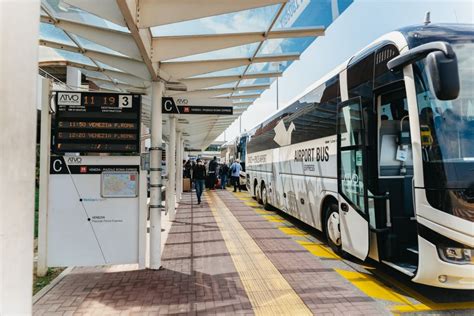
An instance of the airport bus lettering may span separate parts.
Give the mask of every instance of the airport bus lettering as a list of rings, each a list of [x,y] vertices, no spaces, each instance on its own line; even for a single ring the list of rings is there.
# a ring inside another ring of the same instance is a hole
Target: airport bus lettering
[[[295,156],[294,160],[297,161],[305,162],[324,161],[329,161],[329,146],[323,146],[325,147],[320,147],[295,150]]]

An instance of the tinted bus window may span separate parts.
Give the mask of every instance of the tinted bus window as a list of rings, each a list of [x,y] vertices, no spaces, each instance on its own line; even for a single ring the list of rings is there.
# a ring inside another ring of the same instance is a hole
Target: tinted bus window
[[[339,84],[338,76],[335,76],[303,97],[299,100],[258,127],[252,135],[248,144],[248,152],[255,152],[279,147],[282,146],[275,141],[275,129],[282,120],[286,130],[292,129],[291,134],[291,140],[290,144],[293,144],[336,134],[336,121],[337,105],[340,101]]]
[[[322,85],[300,100],[301,104],[305,106],[299,111],[294,116],[291,120],[295,125],[295,131],[293,132],[292,143],[297,143],[319,138],[330,136],[336,134],[336,123],[337,105],[340,101],[339,92],[339,81],[337,77],[334,77]]]

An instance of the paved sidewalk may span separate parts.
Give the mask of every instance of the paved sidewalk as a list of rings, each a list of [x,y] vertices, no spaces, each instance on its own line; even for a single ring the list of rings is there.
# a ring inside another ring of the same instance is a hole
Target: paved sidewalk
[[[255,315],[255,293],[263,293],[260,282],[249,283],[247,279],[241,280],[245,268],[238,264],[242,255],[252,253],[247,249],[228,249],[234,233],[241,242],[255,243],[263,254],[251,260],[268,260],[276,269],[279,278],[290,285],[286,293],[281,292],[281,300],[265,302],[265,297],[260,297],[260,304],[276,306],[286,300],[288,291],[294,291],[308,310],[319,315],[375,315],[388,314],[381,305],[364,294],[336,272],[324,266],[319,258],[312,255],[303,247],[277,228],[275,224],[266,220],[231,192],[215,191],[207,193],[202,206],[191,205],[191,194],[185,194],[177,212],[176,219],[170,230],[163,254],[163,269],[158,271],[136,269],[135,265],[106,267],[76,268],[34,305],[34,315],[158,315]],[[224,223],[240,226],[228,231]],[[223,235],[219,227],[226,230]],[[209,204],[212,200],[212,211]],[[268,283],[272,280],[262,280]]]
[[[290,237],[277,228],[274,224],[258,214],[255,210],[235,199],[233,195],[223,194],[221,198],[234,215],[280,272],[313,313],[319,315],[379,315],[390,314],[372,299],[360,291],[331,268],[327,268],[322,262]]]

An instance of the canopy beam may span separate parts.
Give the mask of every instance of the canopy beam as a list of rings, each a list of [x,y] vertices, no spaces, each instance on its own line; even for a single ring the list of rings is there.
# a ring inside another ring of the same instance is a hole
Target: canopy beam
[[[65,2],[69,4],[103,18],[116,24],[121,26],[126,27],[127,25],[119,8],[116,0],[99,0],[101,1],[93,0],[65,0]]]
[[[262,85],[251,85],[238,87],[224,88],[205,89],[195,90],[183,92],[168,92],[167,95],[172,96],[178,96],[209,97],[232,93],[236,91],[245,91],[260,90],[264,90],[270,87],[270,85],[264,84]]]
[[[158,63],[153,63],[150,57],[151,53],[151,46],[152,38],[151,31],[148,29],[144,30],[144,29],[139,30],[137,26],[137,0],[116,0],[119,8],[123,16],[133,38],[135,45],[139,51],[144,62],[150,74],[152,81],[156,81],[160,78],[157,75],[158,67]]]
[[[266,32],[249,32],[221,34],[189,35],[185,36],[165,36],[152,38],[152,61],[156,62],[203,53],[259,42],[263,41],[267,39],[309,37],[324,35],[324,27],[301,27],[299,28],[291,28],[279,29],[272,31],[267,35]]]
[[[252,59],[246,58],[234,58],[226,59],[204,60],[192,61],[170,62],[164,62],[160,63],[160,75],[162,71],[174,78],[184,78],[217,71],[243,66],[248,66],[252,63],[273,62],[299,60],[299,54],[281,54],[279,55],[269,55],[256,57]]]
[[[55,25],[63,30],[77,35],[96,43],[133,58],[141,60],[140,52],[137,47],[132,36],[128,33],[122,32],[101,27],[93,26],[89,24],[85,24],[63,19],[57,19]]]
[[[206,88],[232,82],[236,82],[240,80],[251,79],[266,78],[279,77],[283,74],[280,72],[263,72],[261,73],[251,73],[244,75],[217,76],[188,78],[180,79],[180,83],[181,82],[186,85],[188,90],[195,90],[203,88]]]
[[[138,24],[140,28],[144,28],[179,22],[217,15],[229,13],[282,3],[285,3],[289,0],[221,0],[217,1],[213,0],[182,0],[178,1],[174,0],[140,0],[140,5],[137,9],[137,15],[139,15]]]

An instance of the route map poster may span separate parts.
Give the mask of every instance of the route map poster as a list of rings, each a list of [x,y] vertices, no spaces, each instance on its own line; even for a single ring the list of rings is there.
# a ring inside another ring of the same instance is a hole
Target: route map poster
[[[116,197],[138,197],[138,172],[102,172],[102,180],[101,193],[102,197],[107,197],[111,198]]]

